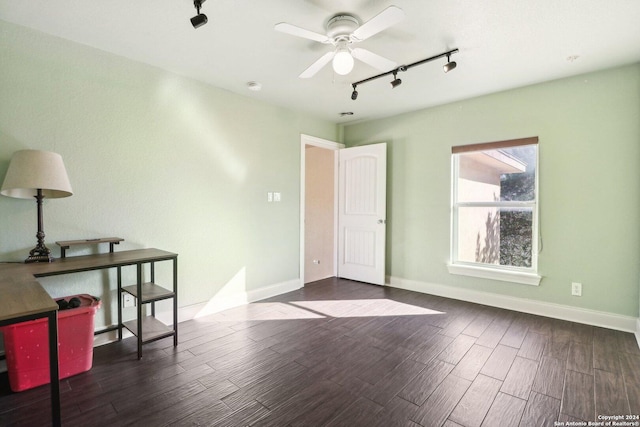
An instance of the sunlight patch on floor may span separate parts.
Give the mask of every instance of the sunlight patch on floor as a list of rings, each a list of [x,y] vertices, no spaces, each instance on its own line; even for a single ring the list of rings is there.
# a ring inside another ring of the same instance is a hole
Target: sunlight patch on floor
[[[303,308],[280,302],[268,302],[266,303],[254,303],[233,308],[211,315],[210,318],[219,321],[248,321],[271,320],[317,319],[327,317]]]
[[[320,313],[332,317],[369,317],[388,316],[425,315],[442,314],[442,312],[429,309],[388,299],[364,299],[362,300],[335,300],[313,301],[300,301],[290,302],[290,304],[300,306],[317,313]]]
[[[444,314],[442,312],[429,309],[388,299],[363,299],[361,300],[330,300],[308,301],[272,302],[258,302],[229,309],[213,314],[207,318],[217,321],[250,321],[273,320],[316,319],[329,317],[338,318],[361,317],[404,316],[431,315]]]

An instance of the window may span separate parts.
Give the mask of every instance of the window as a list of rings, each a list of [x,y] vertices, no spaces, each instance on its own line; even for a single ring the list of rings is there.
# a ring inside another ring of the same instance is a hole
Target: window
[[[452,147],[452,251],[449,271],[453,273],[535,285],[539,284],[540,278],[537,273],[537,232],[538,228],[537,201],[537,149],[538,137],[454,147]]]

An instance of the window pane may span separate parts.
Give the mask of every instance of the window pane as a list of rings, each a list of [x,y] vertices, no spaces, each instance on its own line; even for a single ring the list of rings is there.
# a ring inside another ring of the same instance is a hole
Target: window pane
[[[528,145],[509,148],[472,152],[457,154],[459,163],[457,182],[457,202],[529,201],[535,200],[535,174],[537,145]]]
[[[502,201],[532,201],[536,199],[535,194],[535,181],[536,167],[537,145],[528,146],[514,147],[503,151],[522,162],[525,166],[525,171],[517,173],[503,173],[500,178],[501,184],[501,191],[500,196]]]
[[[532,266],[533,208],[462,207],[458,210],[457,261],[528,268]]]
[[[501,209],[499,222],[500,234],[500,265],[519,267],[532,267],[533,211],[530,207],[525,209]]]
[[[500,258],[500,216],[498,208],[493,207],[489,208],[485,207],[462,207],[458,209],[458,217],[457,260],[465,262],[472,262],[490,264],[499,264]]]

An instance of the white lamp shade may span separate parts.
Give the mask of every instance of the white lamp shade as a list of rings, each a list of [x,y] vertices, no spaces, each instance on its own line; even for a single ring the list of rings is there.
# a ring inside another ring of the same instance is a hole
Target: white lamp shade
[[[333,68],[336,73],[340,75],[345,75],[349,74],[352,70],[354,66],[354,59],[352,55],[348,49],[340,49],[335,55],[332,62]]]
[[[4,180],[0,194],[11,197],[30,199],[37,195],[37,190],[41,188],[44,198],[59,198],[71,196],[73,193],[62,158],[59,154],[51,152],[38,150],[22,150],[14,153]]]

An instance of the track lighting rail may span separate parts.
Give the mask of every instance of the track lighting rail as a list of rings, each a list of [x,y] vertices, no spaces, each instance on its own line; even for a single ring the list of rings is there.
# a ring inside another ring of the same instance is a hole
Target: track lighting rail
[[[368,78],[352,83],[353,90],[352,97],[353,100],[357,99],[358,91],[355,89],[360,85],[385,76],[391,75],[395,76],[392,82],[392,87],[398,86],[402,81],[396,77],[399,72],[405,72],[411,68],[446,56],[448,62],[444,67],[445,72],[455,68],[455,63],[449,62],[452,54],[460,52],[457,48],[456,48],[428,58],[406,65],[401,65],[394,69]]]

